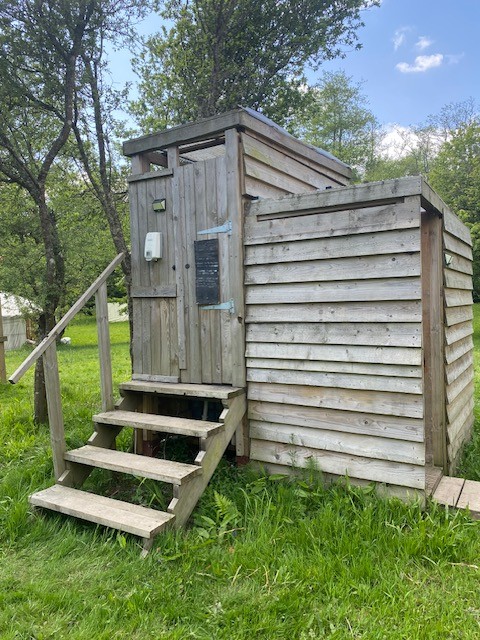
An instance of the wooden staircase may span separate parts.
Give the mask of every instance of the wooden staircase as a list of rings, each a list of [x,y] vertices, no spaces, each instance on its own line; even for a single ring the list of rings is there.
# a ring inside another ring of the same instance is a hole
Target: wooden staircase
[[[134,534],[143,538],[144,554],[151,547],[154,537],[167,526],[181,527],[185,524],[207,485],[246,411],[246,399],[244,389],[226,386],[145,382],[133,380],[119,386],[123,397],[116,410],[103,412],[93,417],[95,430],[85,446],[64,453],[65,469],[55,485],[30,496],[30,503],[36,507],[41,507]],[[151,479],[171,484],[173,488],[173,496],[166,513],[79,490],[94,467]],[[188,464],[115,450],[116,437],[124,427],[157,434],[170,434],[198,439],[198,451],[193,464]],[[213,401],[222,408],[217,421],[212,421],[142,412],[142,407],[156,405],[160,408],[179,396],[187,401],[194,400],[204,405],[204,414]]]

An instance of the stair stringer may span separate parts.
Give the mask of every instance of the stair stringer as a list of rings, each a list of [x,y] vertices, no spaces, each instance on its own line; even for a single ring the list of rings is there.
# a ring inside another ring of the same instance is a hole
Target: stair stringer
[[[195,477],[183,486],[173,486],[174,496],[167,510],[170,513],[176,515],[172,525],[176,528],[182,528],[186,523],[209,482],[235,432],[242,420],[247,410],[246,394],[242,394],[223,402],[225,409],[220,417],[220,421],[224,422],[224,430],[201,441],[201,449],[194,462],[202,467],[202,475]]]

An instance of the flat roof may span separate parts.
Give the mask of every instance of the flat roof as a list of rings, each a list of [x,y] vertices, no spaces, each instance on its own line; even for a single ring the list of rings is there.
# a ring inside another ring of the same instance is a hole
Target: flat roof
[[[240,107],[234,110],[213,116],[191,123],[176,126],[160,132],[143,136],[124,142],[123,147],[124,155],[129,156],[166,149],[170,147],[211,139],[219,136],[227,130],[234,128],[255,132],[310,160],[333,169],[348,178],[351,178],[351,170],[349,166],[328,152],[297,139],[281,127],[260,113],[248,108]]]

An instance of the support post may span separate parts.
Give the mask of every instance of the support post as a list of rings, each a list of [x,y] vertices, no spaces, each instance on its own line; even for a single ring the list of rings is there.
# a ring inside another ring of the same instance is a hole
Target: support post
[[[57,354],[55,342],[52,342],[47,348],[42,356],[44,369],[50,433],[55,478],[57,481],[65,471],[66,467],[64,456],[66,449],[62,408]]]
[[[5,383],[6,381],[6,371],[5,352],[5,348],[4,344],[6,339],[3,333],[3,322],[1,304],[1,299],[0,302],[0,382]]]
[[[96,315],[100,369],[101,398],[103,411],[112,411],[114,408],[114,401],[112,371],[110,344],[110,334],[108,320],[107,287],[106,281],[99,288],[95,295],[96,309]]]

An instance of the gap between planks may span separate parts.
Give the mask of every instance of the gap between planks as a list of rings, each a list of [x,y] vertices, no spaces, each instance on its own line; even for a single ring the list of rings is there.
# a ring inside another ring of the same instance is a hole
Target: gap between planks
[[[480,482],[468,480],[461,478],[444,476],[433,494],[433,500],[442,505],[463,509],[469,508],[470,514],[473,519],[480,519]]]

